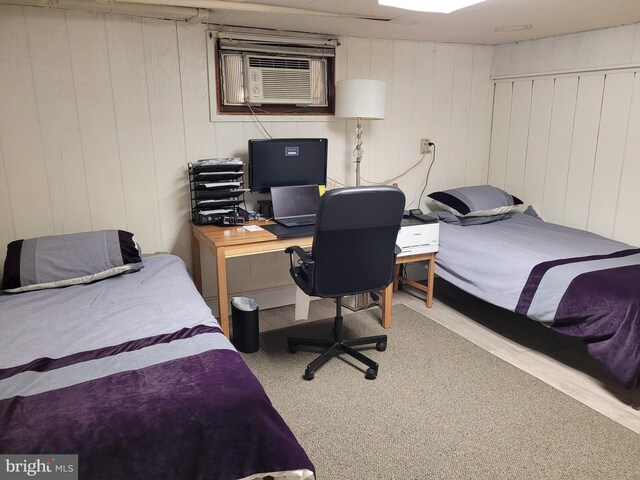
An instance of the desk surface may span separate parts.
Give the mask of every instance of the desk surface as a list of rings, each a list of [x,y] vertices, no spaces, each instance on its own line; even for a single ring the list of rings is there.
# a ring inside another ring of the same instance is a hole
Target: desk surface
[[[247,255],[282,251],[289,246],[298,245],[305,248],[312,246],[313,236],[279,239],[269,231],[262,229],[258,231],[250,231],[240,226],[221,227],[217,226],[203,226],[192,224],[193,236],[197,238],[204,247],[210,246],[214,249],[224,248],[226,258],[230,258]],[[255,225],[260,226],[274,223],[262,220],[249,222],[245,225]]]

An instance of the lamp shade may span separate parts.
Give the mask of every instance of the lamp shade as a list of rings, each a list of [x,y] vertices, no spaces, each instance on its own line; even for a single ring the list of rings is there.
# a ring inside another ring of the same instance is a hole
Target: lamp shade
[[[385,114],[386,88],[386,82],[378,80],[366,79],[350,79],[338,81],[336,92],[336,116],[346,118],[383,119]]]

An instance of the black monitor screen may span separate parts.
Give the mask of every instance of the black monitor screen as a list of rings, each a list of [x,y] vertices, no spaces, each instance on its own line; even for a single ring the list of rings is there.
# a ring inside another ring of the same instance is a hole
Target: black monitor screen
[[[326,183],[328,141],[324,138],[307,138],[305,139],[271,139],[249,140],[249,184],[252,192],[268,192],[271,187],[278,186],[309,185],[322,185]]]

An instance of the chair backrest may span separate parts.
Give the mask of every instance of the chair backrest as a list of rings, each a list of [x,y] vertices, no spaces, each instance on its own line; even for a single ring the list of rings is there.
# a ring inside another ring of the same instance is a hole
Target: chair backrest
[[[390,186],[374,187],[352,187],[329,190],[321,198],[318,206],[312,251],[315,263],[313,285],[314,295],[326,297],[335,297],[372,291],[384,288],[392,281],[395,262],[395,246],[405,203],[405,197],[401,190]]]

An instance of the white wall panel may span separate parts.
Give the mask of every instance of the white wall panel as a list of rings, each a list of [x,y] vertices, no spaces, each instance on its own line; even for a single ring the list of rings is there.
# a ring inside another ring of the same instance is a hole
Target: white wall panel
[[[512,100],[513,86],[513,82],[500,82],[495,85],[492,128],[490,160],[488,172],[488,183],[497,187],[504,187],[506,175],[507,157],[509,145],[511,106]]]
[[[528,80],[514,82],[513,87],[509,132],[509,142],[507,156],[507,161],[505,179],[505,187],[507,191],[519,197],[523,196],[527,148],[528,139],[532,92],[532,82]]]
[[[640,176],[640,74],[635,73],[632,100],[630,106],[629,120],[622,173],[615,217],[614,236],[621,241],[637,245],[640,244],[638,237],[637,207],[640,203],[640,189],[638,185]]]
[[[25,21],[20,7],[0,6],[0,86],[0,141],[3,150],[4,162],[12,210],[15,233],[19,238],[40,236],[54,231],[54,226],[48,175],[43,150],[40,126]]]
[[[216,128],[215,124],[209,121],[209,100],[207,58],[207,48],[206,25],[191,26],[185,22],[179,22],[177,26],[178,41],[180,56],[180,68],[185,129],[185,139],[187,160],[192,162],[204,158],[213,158],[227,155],[224,151],[218,156]]]
[[[160,223],[163,249],[187,259],[190,255],[190,235],[188,223],[189,200],[186,167],[186,154],[181,82],[176,27],[176,23],[156,20],[143,19],[142,28],[149,97],[153,146],[157,176],[158,201],[161,214]]]
[[[258,133],[247,138],[242,124],[230,123],[220,123],[216,125],[217,141],[216,147],[220,156],[225,157],[240,157],[246,162],[247,160],[248,138],[263,138],[262,134]]]
[[[456,184],[448,184],[449,162],[451,158],[450,150],[452,139],[451,125],[452,113],[453,89],[455,57],[456,45],[437,43],[435,51],[434,92],[438,92],[433,96],[432,109],[433,115],[432,132],[432,140],[436,145],[437,158],[431,173],[429,191],[440,190]]]
[[[489,179],[499,185],[503,172],[507,173],[507,185],[516,190],[524,154],[512,148],[514,142],[518,143],[518,133],[512,129],[521,122],[508,121],[521,109],[509,97],[509,86],[515,82],[533,81],[533,89],[524,176],[524,201],[533,204],[545,220],[585,229],[640,246],[640,224],[629,220],[640,199],[637,181],[640,176],[640,109],[638,74],[640,70],[640,24],[626,26],[494,47],[492,73],[496,84]]]
[[[48,11],[40,8],[25,8],[25,17],[30,48],[31,61],[46,168],[51,195],[51,205],[55,233],[70,233],[76,231],[87,231],[92,229],[87,180],[85,171],[79,127],[73,75],[66,24],[63,10]]]
[[[510,76],[540,73],[552,73],[578,69],[603,68],[638,64],[640,57],[638,44],[640,37],[639,25],[628,25],[619,27],[576,33],[567,35],[495,46],[492,68],[492,76]]]
[[[603,90],[604,86],[604,75],[589,75],[580,77],[579,84],[568,178],[566,189],[563,224],[577,228],[587,228],[588,208],[590,201],[596,151],[600,122]]]
[[[467,148],[467,159],[465,185],[474,185],[486,183],[487,179],[491,133],[491,115],[493,99],[493,90],[489,76],[493,47],[475,45],[473,49],[473,67],[469,118],[469,132]]]
[[[633,46],[636,33],[636,25],[628,25],[619,27],[597,30],[591,33],[597,37],[595,54],[592,57],[593,65],[598,66],[607,64],[612,65],[622,65],[631,63],[633,52]]]
[[[405,170],[415,163],[418,158],[418,144],[416,139],[419,135],[419,128],[416,124],[416,113],[426,108],[426,103],[424,98],[414,94],[415,80],[415,59],[414,42],[389,42],[392,46],[392,62],[387,64],[385,79],[391,87],[389,93],[386,106],[390,120],[389,128],[386,128],[381,139],[383,143],[380,147],[384,148],[384,152],[378,157],[377,172],[384,172],[384,177],[375,178],[376,181],[384,180],[392,176],[386,173],[400,172]],[[406,74],[394,76],[392,72],[406,72]],[[388,167],[394,166],[391,168],[384,168],[385,163]]]
[[[575,113],[576,98],[578,81],[576,77],[560,77],[555,80],[554,94],[547,159],[542,209],[540,213],[544,219],[556,223],[561,223],[563,219],[564,203],[572,141],[573,128]]]
[[[521,199],[534,207],[537,211],[541,211],[543,199],[549,141],[550,125],[553,102],[555,81],[550,78],[534,81],[531,100],[531,106],[524,178],[524,186]]]
[[[640,63],[640,23],[635,25],[634,41],[632,51],[632,55],[631,62],[636,64]]]
[[[408,94],[414,102],[409,110],[409,123],[407,127],[412,129],[413,136],[409,143],[408,157],[410,166],[420,159],[418,138],[429,138],[434,142],[438,142],[434,135],[434,123],[435,119],[433,110],[435,71],[435,56],[436,44],[432,42],[414,42],[414,71],[411,77],[411,85]],[[433,159],[432,155],[426,155],[418,166],[408,174],[403,177],[400,182],[407,198],[407,207],[425,209],[425,195],[435,190],[432,183],[432,175],[425,187],[426,178],[429,166]],[[424,189],[422,200],[419,196]],[[393,173],[399,173],[395,169]]]
[[[89,196],[92,225],[93,229],[128,229],[128,225],[125,208],[122,178],[122,166],[119,155],[118,140],[115,122],[114,103],[110,74],[109,55],[106,38],[105,19],[104,15],[73,11],[66,11],[66,16],[80,130]]]
[[[122,181],[126,212],[129,229],[135,233],[136,240],[146,251],[153,252],[163,250],[160,232],[160,218],[154,149],[152,137],[151,118],[145,64],[145,56],[141,21],[137,18],[113,16],[106,18],[106,26],[116,126],[118,137],[118,146],[122,169]]]
[[[6,171],[4,163],[4,158],[2,146],[2,142],[0,140],[0,224],[3,228],[0,228],[0,243],[3,247],[16,238],[9,190]]]
[[[630,103],[634,77],[633,73],[606,75],[599,133],[587,227],[592,231],[607,236],[612,236],[614,232],[615,210],[617,203],[617,197],[616,193],[619,189],[626,142]]]
[[[468,147],[472,79],[473,71],[473,46],[467,45],[456,45],[454,53],[454,63],[452,88],[450,136],[449,155],[447,167],[447,185],[465,185]]]
[[[371,39],[369,43],[370,74],[360,78],[368,78],[385,81],[387,86],[386,93],[385,118],[380,120],[363,120],[363,126],[365,133],[363,146],[364,154],[361,166],[361,176],[365,179],[378,182],[383,181],[387,178],[386,173],[389,161],[395,153],[393,149],[394,146],[402,150],[402,142],[399,138],[396,146],[391,143],[392,134],[397,132],[394,126],[398,117],[394,105],[395,82],[392,81],[393,65],[396,61],[395,54],[403,50],[401,47],[395,48],[396,42],[378,39]],[[354,141],[349,146],[353,149]],[[394,164],[398,165],[399,161],[395,161]],[[405,69],[411,65],[404,65]],[[366,186],[366,181],[361,183]],[[350,181],[348,185],[354,185]]]

